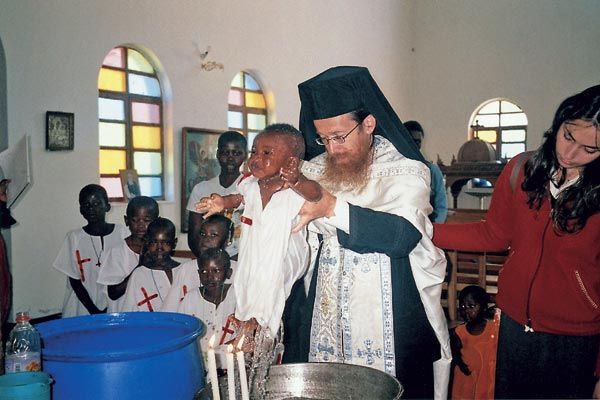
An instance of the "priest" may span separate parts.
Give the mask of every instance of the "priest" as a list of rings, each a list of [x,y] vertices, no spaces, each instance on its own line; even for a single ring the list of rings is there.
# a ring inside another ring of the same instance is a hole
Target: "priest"
[[[299,85],[301,104],[300,129],[305,136],[309,161],[303,164],[303,172],[308,178],[316,180],[326,189],[321,202],[304,204],[298,229],[310,221],[312,259],[306,276],[289,298],[286,310],[286,361],[337,362],[356,364],[379,369],[397,377],[405,389],[404,398],[446,398],[450,364],[450,352],[446,321],[440,302],[441,286],[445,276],[446,263],[443,251],[434,246],[431,239],[430,173],[419,150],[366,68],[336,66]]]

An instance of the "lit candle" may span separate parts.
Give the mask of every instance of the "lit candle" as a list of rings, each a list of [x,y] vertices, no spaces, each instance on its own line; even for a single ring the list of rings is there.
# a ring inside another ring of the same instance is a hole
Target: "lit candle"
[[[234,361],[233,352],[234,348],[230,343],[227,347],[227,352],[226,356],[227,364],[227,369],[228,391],[228,400],[235,400],[236,396],[235,383],[235,378]]]
[[[241,391],[242,400],[249,400],[248,384],[247,379],[245,366],[244,353],[242,349],[243,343],[246,335],[243,335],[240,340],[237,346],[237,351],[236,356],[238,365],[240,381]]]
[[[219,387],[217,372],[215,353],[214,347],[215,339],[215,335],[214,333],[209,341],[209,344],[207,354],[208,373],[209,379],[211,383],[212,393],[212,400],[220,400]]]

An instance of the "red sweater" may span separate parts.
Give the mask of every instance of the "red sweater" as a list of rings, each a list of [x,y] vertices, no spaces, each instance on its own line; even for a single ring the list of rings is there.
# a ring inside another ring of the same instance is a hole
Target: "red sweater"
[[[440,248],[470,251],[498,251],[510,249],[508,258],[499,274],[497,302],[502,311],[521,324],[529,324],[535,331],[566,335],[587,335],[600,334],[600,213],[596,212],[587,222],[583,230],[573,235],[555,232],[550,216],[551,202],[549,195],[539,210],[531,210],[526,202],[528,196],[520,188],[524,178],[523,169],[518,173],[514,194],[509,181],[512,170],[518,157],[514,157],[507,165],[497,181],[485,221],[466,224],[435,224],[434,229],[434,243]],[[600,353],[595,374],[600,376]]]

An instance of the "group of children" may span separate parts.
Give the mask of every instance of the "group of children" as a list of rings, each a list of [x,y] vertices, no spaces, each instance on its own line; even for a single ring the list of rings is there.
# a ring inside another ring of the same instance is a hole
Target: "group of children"
[[[159,217],[159,206],[154,199],[144,196],[135,197],[129,201],[124,219],[126,226],[106,223],[105,215],[111,209],[106,191],[102,186],[91,184],[84,187],[79,193],[80,213],[88,223],[84,227],[69,232],[53,264],[55,268],[68,276],[62,318],[107,312],[152,311],[180,312],[198,317],[207,325],[207,332],[203,339],[207,340],[215,333],[221,338],[222,328],[230,314],[234,313],[235,297],[230,285],[225,282],[232,274],[230,255],[224,250],[232,237],[233,227],[232,221],[221,215],[215,215],[204,220],[201,226],[194,260],[181,263],[172,258],[177,242],[176,228],[170,220]]]
[[[196,209],[203,213],[202,224],[189,227],[196,230],[189,245],[196,259],[181,263],[172,257],[178,241],[176,227],[170,220],[160,217],[158,203],[150,197],[138,196],[130,200],[126,209],[125,226],[106,223],[106,213],[111,209],[107,194],[102,186],[91,184],[84,187],[79,193],[80,213],[88,223],[82,228],[69,232],[53,266],[68,277],[62,317],[112,312],[146,311],[179,312],[199,317],[208,328],[202,340],[205,352],[208,340],[215,334],[219,344],[232,340],[230,324],[251,321],[276,334],[282,316],[284,304],[292,285],[304,272],[306,260],[296,255],[307,254],[304,233],[289,234],[304,200],[317,201],[320,197],[320,185],[304,177],[298,170],[304,151],[304,141],[299,131],[287,124],[277,124],[267,128],[256,137],[248,165],[253,176],[245,176],[236,183],[238,191],[227,198],[216,195],[203,198]],[[226,208],[243,208],[240,264],[233,279],[232,259],[225,249],[231,244],[234,232],[234,222],[220,213]],[[291,252],[296,260],[288,259]],[[232,204],[223,205],[226,199]],[[254,224],[252,231],[246,229]]]

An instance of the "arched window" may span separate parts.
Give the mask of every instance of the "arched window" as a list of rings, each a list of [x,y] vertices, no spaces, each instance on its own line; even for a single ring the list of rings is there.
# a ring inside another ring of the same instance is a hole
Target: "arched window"
[[[528,124],[527,116],[519,106],[508,100],[504,99],[495,99],[483,103],[473,115],[471,119],[469,139],[476,137],[492,144],[496,151],[498,159],[509,159],[518,154],[526,150],[527,123]]]
[[[98,78],[99,100],[99,135],[100,153],[99,158],[100,184],[105,187],[111,200],[125,200],[120,176],[121,171],[135,169],[139,178],[139,187],[141,194],[164,200],[163,149],[163,123],[162,116],[163,104],[161,87],[155,69],[144,55],[135,49],[124,47],[115,47],[108,53],[103,62]]]
[[[228,125],[229,129],[236,130],[245,135],[248,139],[248,145],[250,150],[254,138],[260,130],[264,129],[267,123],[267,108],[264,94],[261,87],[255,78],[245,71],[241,71],[236,75],[232,81],[228,97],[229,108],[228,109]]]

